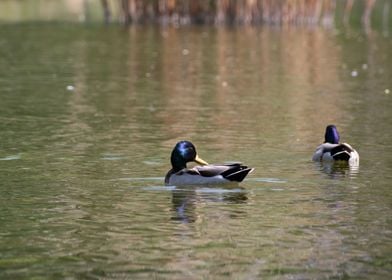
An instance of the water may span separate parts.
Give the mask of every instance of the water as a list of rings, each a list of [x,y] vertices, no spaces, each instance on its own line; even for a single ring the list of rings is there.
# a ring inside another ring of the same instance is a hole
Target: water
[[[170,28],[134,27],[127,29],[114,26],[22,24],[0,26],[0,279],[132,279],[137,278],[206,279],[389,279],[392,271],[391,177],[392,171],[391,136],[392,40],[376,32],[365,34],[352,30],[344,31],[292,28]],[[209,162],[242,161],[256,169],[240,186],[217,186],[183,187],[163,186],[164,176],[169,168],[169,155],[174,144],[180,139],[189,139],[195,144],[201,157]],[[323,166],[310,161],[314,148],[322,141],[325,125],[335,123],[341,131],[342,139],[356,147],[362,159],[358,169],[341,166]]]

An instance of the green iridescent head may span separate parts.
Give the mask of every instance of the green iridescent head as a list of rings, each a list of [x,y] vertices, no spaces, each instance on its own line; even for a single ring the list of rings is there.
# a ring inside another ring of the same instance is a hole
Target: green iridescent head
[[[172,152],[171,157],[171,163],[173,167],[173,169],[178,170],[185,168],[187,163],[192,161],[202,165],[208,165],[208,163],[200,158],[197,154],[195,146],[190,142],[188,141],[179,141],[175,146]]]

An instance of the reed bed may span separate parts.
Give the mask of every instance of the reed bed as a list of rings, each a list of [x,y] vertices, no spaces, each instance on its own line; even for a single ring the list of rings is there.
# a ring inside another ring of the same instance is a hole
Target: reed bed
[[[120,21],[125,24],[153,22],[163,24],[174,24],[178,25],[195,24],[214,24],[221,25],[225,24],[248,25],[266,24],[275,25],[332,25],[337,15],[337,4],[342,8],[341,18],[343,22],[347,23],[350,19],[352,13],[353,7],[359,6],[362,22],[366,25],[370,24],[372,13],[377,2],[383,6],[381,16],[384,21],[388,21],[391,7],[389,0],[112,0],[101,0],[105,19],[107,22],[111,21],[111,7],[114,1],[120,6]]]

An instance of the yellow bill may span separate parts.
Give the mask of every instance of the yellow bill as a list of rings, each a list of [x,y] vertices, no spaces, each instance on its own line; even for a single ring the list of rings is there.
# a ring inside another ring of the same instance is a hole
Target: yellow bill
[[[208,165],[208,163],[202,159],[197,155],[196,156],[196,157],[194,161],[199,164],[204,165]]]

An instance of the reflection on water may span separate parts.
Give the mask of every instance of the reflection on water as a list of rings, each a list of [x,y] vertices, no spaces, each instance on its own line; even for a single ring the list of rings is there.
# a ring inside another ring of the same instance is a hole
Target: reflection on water
[[[246,203],[247,199],[246,191],[243,187],[231,188],[223,188],[215,186],[204,187],[196,186],[188,186],[184,188],[175,188],[172,192],[172,200],[174,215],[172,219],[174,220],[178,220],[184,223],[193,223],[198,219],[197,208],[206,203],[232,203],[236,204],[241,203]]]
[[[20,24],[0,27],[0,132],[0,278],[168,278],[172,279],[221,278],[275,278],[279,279],[360,278],[388,279],[390,273],[391,239],[391,130],[391,80],[392,72],[391,39],[376,33],[296,28],[160,28],[135,26],[131,28]],[[164,187],[164,176],[170,168],[170,152],[175,142],[186,138],[197,145],[199,154],[209,162],[242,161],[256,169],[241,185],[230,188],[204,186],[184,188]],[[337,165],[317,165],[310,159],[328,123],[335,123],[361,155],[360,169]]]
[[[315,164],[316,168],[328,175],[330,178],[335,179],[348,178],[352,178],[352,179],[357,177],[359,173],[359,163],[357,164],[352,164],[350,165],[345,162],[315,162]]]

